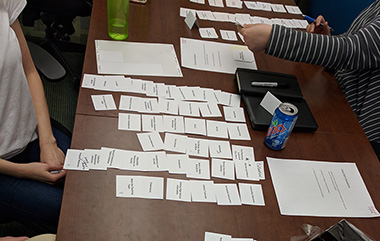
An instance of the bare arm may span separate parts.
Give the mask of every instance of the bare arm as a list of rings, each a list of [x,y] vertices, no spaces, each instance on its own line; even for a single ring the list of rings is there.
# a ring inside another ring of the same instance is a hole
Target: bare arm
[[[43,86],[39,75],[35,67],[28,48],[25,38],[18,20],[16,20],[11,26],[15,32],[19,42],[22,54],[23,66],[25,74],[27,79],[33,102],[37,118],[38,128],[39,141],[41,152],[40,158],[42,162],[48,164],[50,170],[58,170],[62,169],[64,160],[64,153],[57,147],[56,140],[53,135],[51,127],[50,119]]]

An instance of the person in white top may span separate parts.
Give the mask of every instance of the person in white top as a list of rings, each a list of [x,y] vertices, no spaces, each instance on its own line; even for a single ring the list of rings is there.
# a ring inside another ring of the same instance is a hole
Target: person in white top
[[[56,129],[52,128],[42,82],[34,65],[23,33],[17,18],[26,4],[26,0],[0,0],[0,141],[0,216],[6,216],[14,220],[25,223],[31,223],[44,226],[46,225],[56,227],[58,222],[62,196],[62,187],[55,185],[62,180],[66,173],[62,170],[65,157],[65,151],[70,147],[70,138]]]

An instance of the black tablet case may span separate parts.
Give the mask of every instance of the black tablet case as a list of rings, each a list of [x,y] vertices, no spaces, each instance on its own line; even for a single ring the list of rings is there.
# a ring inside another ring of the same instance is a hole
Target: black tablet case
[[[260,104],[260,103],[268,90],[282,102],[288,102],[294,104],[298,109],[298,118],[293,131],[309,131],[311,132],[317,130],[318,126],[303,96],[296,77],[292,75],[263,71],[238,68],[235,74],[239,92],[240,92],[252,125],[255,130],[267,130],[273,116],[265,110]],[[284,87],[279,87],[275,88],[271,87],[251,87],[251,81],[260,82],[277,82],[286,86]]]

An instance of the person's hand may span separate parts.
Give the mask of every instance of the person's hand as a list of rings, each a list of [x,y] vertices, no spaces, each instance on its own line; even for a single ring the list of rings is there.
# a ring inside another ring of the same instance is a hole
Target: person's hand
[[[40,160],[42,163],[46,163],[48,166],[50,171],[61,170],[62,170],[65,158],[65,156],[62,150],[54,143],[50,143],[48,144],[40,145],[41,152],[40,155]]]
[[[307,25],[306,31],[310,33],[315,33],[319,34],[330,35],[330,28],[327,21],[326,21],[322,15],[319,15],[316,20],[316,21]],[[322,26],[321,27],[321,22],[324,25]]]
[[[244,38],[245,43],[251,51],[255,53],[256,52],[263,50],[266,48],[269,42],[272,29],[272,25],[262,24],[244,24],[244,27],[237,26],[239,32],[241,33]]]
[[[66,175],[66,171],[64,170],[56,174],[52,174],[48,164],[40,162],[30,162],[32,163],[21,164],[17,164],[21,166],[20,167],[19,177],[21,178],[25,178],[47,183],[52,185],[53,184],[54,184]]]
[[[0,236],[0,241],[24,241],[30,238],[28,237],[23,236],[25,237],[14,237],[6,236],[8,237],[3,237],[1,238]]]

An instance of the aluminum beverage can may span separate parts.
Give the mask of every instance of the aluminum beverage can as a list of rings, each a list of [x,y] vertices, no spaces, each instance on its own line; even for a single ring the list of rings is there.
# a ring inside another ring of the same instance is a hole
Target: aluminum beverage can
[[[264,141],[265,145],[274,150],[281,150],[286,147],[286,143],[289,138],[298,117],[298,108],[294,105],[290,103],[281,103],[275,111],[273,116]]]

